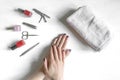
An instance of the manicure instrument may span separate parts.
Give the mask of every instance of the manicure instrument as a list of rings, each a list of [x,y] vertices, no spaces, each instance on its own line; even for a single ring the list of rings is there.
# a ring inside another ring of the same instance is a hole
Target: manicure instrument
[[[37,36],[39,35],[32,34],[30,35],[27,31],[23,31],[22,33],[22,37],[20,37],[24,40],[28,39],[29,36]]]
[[[35,29],[37,28],[38,27],[34,25],[29,23],[23,22],[23,24],[34,29]]]
[[[32,12],[28,10],[24,10],[19,8],[17,10],[22,13],[28,17],[31,17],[32,16]]]
[[[39,19],[39,24],[43,17],[44,22],[48,22],[47,21],[45,17],[50,18],[49,16],[36,9],[33,9],[33,11],[34,11],[41,16],[40,21]]]
[[[22,56],[31,50],[39,44],[40,43],[37,43],[25,51],[19,56],[21,57]]]

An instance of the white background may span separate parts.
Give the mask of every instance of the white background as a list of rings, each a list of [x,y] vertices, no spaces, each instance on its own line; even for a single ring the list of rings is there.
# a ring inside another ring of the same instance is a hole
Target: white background
[[[70,55],[67,59],[66,58],[64,79],[67,80],[120,80],[120,47],[119,49],[120,41],[120,0],[0,0],[0,80],[26,80],[30,73],[32,73],[39,67],[41,58],[40,56],[46,53],[53,38],[62,33],[66,33],[70,36],[69,41],[67,47],[68,48],[73,49]],[[95,52],[90,48],[82,43],[69,28],[65,23],[65,16],[69,14],[71,10],[74,10],[81,6],[83,6],[86,5],[90,7],[98,17],[102,19],[108,26],[109,31],[110,29],[111,35],[111,40],[107,46],[101,51],[99,52]],[[13,51],[8,49],[9,46],[14,42],[21,39],[21,33],[22,31],[26,31],[27,31],[32,34],[37,34],[40,36],[36,37],[29,37],[29,39],[25,41],[26,45],[20,48]],[[38,9],[41,11],[47,14],[52,18],[50,19],[46,19],[49,21],[46,23],[42,22],[38,23],[40,17],[34,12],[32,10],[34,8]],[[31,10],[33,13],[33,16],[30,18],[25,17],[21,15],[14,10],[17,8],[19,8]],[[22,28],[21,32],[16,32],[12,31],[5,30],[6,27],[9,27],[16,24],[22,26]],[[40,42],[40,45],[36,47],[32,50],[22,57],[19,57],[19,55],[31,46],[37,43],[38,42]],[[37,26],[37,30],[34,30],[23,25],[22,24],[22,22],[28,22]]]

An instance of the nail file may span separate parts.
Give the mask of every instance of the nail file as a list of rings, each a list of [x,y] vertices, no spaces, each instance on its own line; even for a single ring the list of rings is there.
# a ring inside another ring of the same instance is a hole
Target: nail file
[[[24,22],[21,24],[23,24],[34,29],[36,29],[38,27],[34,25],[29,23]]]
[[[35,47],[40,43],[37,43],[25,51],[20,55],[20,57],[24,55]]]

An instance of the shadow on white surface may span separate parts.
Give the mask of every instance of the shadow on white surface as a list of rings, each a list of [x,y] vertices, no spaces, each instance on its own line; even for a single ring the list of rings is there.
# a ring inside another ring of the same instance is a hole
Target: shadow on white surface
[[[17,42],[19,41],[15,40],[11,42],[8,46],[9,47],[6,47],[7,50],[11,50],[11,47],[15,45],[16,41]]]
[[[38,54],[38,59],[33,61],[31,64],[30,70],[29,71],[26,75],[21,77],[22,78],[16,79],[12,79],[15,80],[28,80],[30,77],[31,76],[35,74],[35,72],[39,70],[42,64],[43,60],[47,55],[49,50],[49,46],[46,46],[41,52],[39,56]]]

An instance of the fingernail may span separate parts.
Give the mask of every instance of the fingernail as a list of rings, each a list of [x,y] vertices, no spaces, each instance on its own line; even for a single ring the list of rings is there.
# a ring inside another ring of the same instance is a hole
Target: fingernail
[[[55,48],[58,47],[54,44],[53,43],[52,48]]]
[[[71,49],[67,50],[70,52],[71,52]]]
[[[65,37],[68,38],[70,36]]]
[[[45,61],[45,58],[42,60]]]
[[[66,50],[61,50],[64,52]]]

